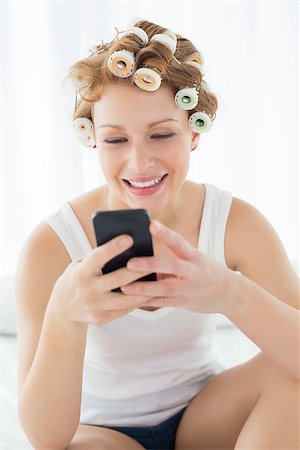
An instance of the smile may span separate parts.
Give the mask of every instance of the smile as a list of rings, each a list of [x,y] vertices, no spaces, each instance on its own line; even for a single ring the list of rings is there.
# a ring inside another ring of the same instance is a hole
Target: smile
[[[132,186],[138,187],[139,188],[143,188],[155,185],[156,184],[160,183],[161,179],[162,181],[163,176],[160,177],[149,181],[143,182],[139,181],[139,182],[127,180],[124,181],[126,181]]]
[[[142,180],[136,181],[123,179],[123,181],[131,193],[138,195],[150,195],[155,193],[158,192],[163,185],[168,175],[169,174],[165,174],[160,177],[156,178],[151,179],[153,180],[141,181]]]

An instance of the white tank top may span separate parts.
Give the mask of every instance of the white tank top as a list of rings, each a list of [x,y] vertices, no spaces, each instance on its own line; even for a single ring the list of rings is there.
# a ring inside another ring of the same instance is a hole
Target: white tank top
[[[223,370],[214,352],[213,339],[216,327],[216,315],[199,313],[179,308],[163,307],[153,312],[137,309],[127,315],[103,325],[88,325],[86,349],[84,359],[81,409],[80,423],[111,426],[150,426],[155,425],[167,419],[189,404],[191,400],[204,386],[211,377]],[[224,237],[227,220],[233,195],[210,184],[205,184],[206,191],[197,249],[221,264],[226,265],[224,253]],[[82,258],[92,250],[86,235],[69,203],[65,203],[59,210],[44,219],[55,231],[65,246],[72,260]]]

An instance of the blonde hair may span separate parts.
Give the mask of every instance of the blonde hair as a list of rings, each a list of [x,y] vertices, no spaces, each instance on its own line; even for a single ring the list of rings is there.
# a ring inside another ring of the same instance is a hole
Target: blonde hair
[[[203,79],[202,73],[195,67],[187,63],[200,53],[195,46],[187,39],[176,33],[177,45],[174,55],[181,65],[173,58],[171,50],[161,43],[156,41],[149,42],[153,35],[164,33],[168,29],[146,20],[140,20],[133,25],[141,28],[148,34],[149,44],[145,47],[137,35],[131,34],[115,39],[111,43],[98,46],[92,55],[73,64],[70,68],[65,79],[75,80],[81,97],[77,103],[73,115],[73,120],[82,117],[92,120],[92,107],[94,103],[100,100],[102,91],[106,82],[129,83],[134,84],[134,71],[141,67],[148,67],[158,69],[163,82],[171,87],[174,94],[187,86],[192,87],[197,79],[199,87]],[[135,54],[135,65],[133,73],[127,78],[121,78],[113,74],[108,67],[108,59],[114,52],[121,50],[127,50]],[[204,111],[213,119],[218,106],[217,97],[211,92],[205,92],[201,89],[197,106],[192,110],[187,111],[189,117],[193,112]]]

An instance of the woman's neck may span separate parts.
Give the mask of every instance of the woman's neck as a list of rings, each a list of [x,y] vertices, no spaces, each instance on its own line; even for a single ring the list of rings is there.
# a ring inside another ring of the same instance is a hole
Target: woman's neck
[[[180,217],[180,206],[182,203],[184,196],[184,189],[184,185],[179,192],[173,197],[171,202],[167,202],[169,203],[158,211],[153,211],[149,210],[151,220],[157,220],[163,223],[168,226],[178,221]],[[103,199],[105,198],[106,209],[109,210],[126,209],[130,209],[130,206],[116,195],[109,187],[109,186],[105,184],[103,194]]]

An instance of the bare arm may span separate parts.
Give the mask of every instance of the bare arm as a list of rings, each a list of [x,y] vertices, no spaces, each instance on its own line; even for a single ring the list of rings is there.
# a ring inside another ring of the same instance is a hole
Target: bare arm
[[[283,371],[295,378],[300,378],[299,363],[299,280],[292,268],[282,244],[275,231],[266,219],[251,205],[238,199],[234,199],[227,226],[225,242],[225,255],[228,268],[212,260],[191,246],[183,237],[162,225],[158,230],[152,222],[150,229],[153,236],[168,246],[176,257],[163,256],[130,259],[126,266],[133,270],[149,271],[165,274],[167,278],[151,283],[139,282],[121,287],[124,293],[132,295],[148,295],[156,298],[146,303],[147,306],[162,307],[180,307],[199,312],[210,313],[217,312],[225,315],[264,351],[266,357],[271,359]]]
[[[28,240],[20,256],[16,278],[19,361],[18,365],[19,381],[19,397],[18,412],[22,426],[30,441],[37,450],[61,450],[67,447],[74,435],[79,424],[84,356],[88,323],[102,324],[127,314],[145,302],[150,297],[137,297],[125,299],[122,294],[112,293],[111,289],[118,287],[120,282],[132,281],[139,277],[140,273],[133,273],[124,268],[110,274],[99,276],[99,270],[106,262],[132,245],[132,240],[122,246],[118,237],[94,250],[82,260],[71,263],[62,244],[48,225],[44,224],[39,227]]]
[[[82,371],[86,334],[86,325],[59,319],[57,315],[53,314],[50,308],[52,289],[57,279],[70,262],[69,258],[62,244],[47,225],[41,224],[32,234],[26,243],[20,256],[16,276],[16,293],[18,328],[18,361],[19,395],[18,410],[20,421],[31,443],[37,448],[65,448],[61,444],[69,441],[75,433],[79,420],[81,391]]]
[[[276,232],[262,214],[251,205],[239,199],[234,199],[231,213],[228,221],[226,241],[226,254],[227,262],[242,274],[237,279],[235,294],[236,306],[227,315],[244,333],[262,349],[267,356],[293,377],[299,378],[299,327],[300,323],[299,304],[299,279],[291,266],[284,248]]]
[[[299,311],[283,302],[241,274],[239,282],[236,285],[234,290],[236,298],[239,304],[236,308],[229,311],[226,315],[237,327],[259,346],[266,356],[291,376],[298,379],[300,378],[299,355],[299,332],[300,316]]]
[[[47,310],[36,354],[31,368],[19,397],[19,416],[22,424],[33,445],[36,441],[39,449],[62,449],[66,447],[63,443],[69,443],[75,433],[79,423],[81,398],[83,363],[85,348],[87,326],[83,324],[78,324],[64,321],[48,312]]]

